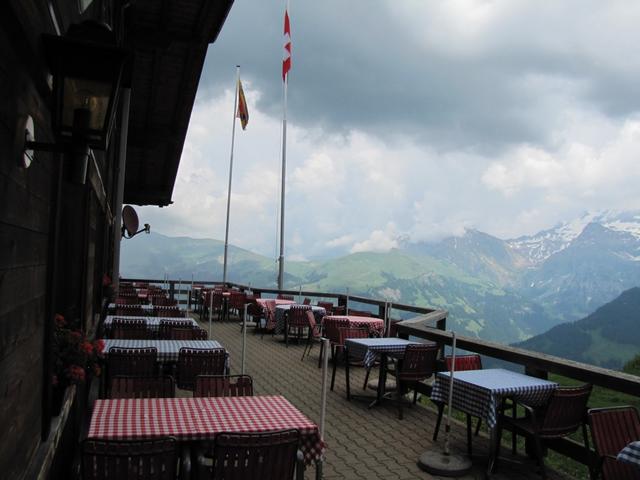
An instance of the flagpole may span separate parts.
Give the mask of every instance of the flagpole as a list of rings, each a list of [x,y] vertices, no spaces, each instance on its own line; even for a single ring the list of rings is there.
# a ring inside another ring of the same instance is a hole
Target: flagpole
[[[237,77],[234,101],[232,135],[230,158],[228,193],[226,213],[226,220],[225,239],[224,250],[223,273],[223,283],[226,284],[227,278],[228,239],[229,231],[230,206],[231,194],[232,178],[235,131],[237,112],[238,95],[240,76],[240,65],[237,65]]]
[[[285,192],[286,170],[286,149],[287,115],[287,99],[288,73],[287,71],[283,79],[283,126],[282,149],[281,193],[280,212],[280,241],[279,256],[278,289],[282,291],[284,280],[284,232],[285,210]],[[287,1],[285,13],[288,17],[289,7],[289,0]]]

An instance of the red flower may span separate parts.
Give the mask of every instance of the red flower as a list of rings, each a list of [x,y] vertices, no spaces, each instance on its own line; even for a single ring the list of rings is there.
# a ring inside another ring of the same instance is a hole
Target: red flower
[[[94,342],[94,350],[98,353],[102,353],[104,350],[105,345],[104,340],[100,339]]]
[[[81,343],[80,348],[83,351],[87,354],[90,355],[93,353],[93,346],[90,342],[86,341],[85,341]]]
[[[56,314],[55,317],[55,322],[57,327],[62,328],[66,325],[66,322],[63,316],[59,314]]]
[[[77,365],[71,365],[67,371],[67,375],[69,379],[72,383],[83,383],[85,380],[85,369]]]

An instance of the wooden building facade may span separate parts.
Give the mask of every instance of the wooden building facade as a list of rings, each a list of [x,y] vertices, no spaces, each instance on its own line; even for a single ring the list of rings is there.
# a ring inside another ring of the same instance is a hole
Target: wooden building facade
[[[207,48],[216,39],[234,0],[6,0],[0,3],[0,471],[3,478],[55,478],[52,464],[64,438],[65,422],[57,422],[52,407],[52,338],[55,313],[79,320],[85,332],[92,336],[104,306],[103,278],[117,276],[121,221],[120,214],[123,203],[164,206],[170,204],[182,148]],[[57,144],[52,125],[52,73],[43,47],[43,34],[65,36],[70,26],[90,19],[109,25],[118,43],[128,54],[108,148],[90,155],[85,184],[73,180],[77,166],[67,153],[37,150],[29,167],[24,166],[25,125],[27,117],[33,118],[36,142]]]

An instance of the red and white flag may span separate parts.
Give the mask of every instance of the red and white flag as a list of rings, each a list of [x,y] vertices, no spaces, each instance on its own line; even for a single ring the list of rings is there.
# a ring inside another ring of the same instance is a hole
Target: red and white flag
[[[284,25],[284,49],[283,54],[282,73],[283,81],[286,81],[287,75],[291,67],[291,44],[290,23],[287,9],[285,10]]]

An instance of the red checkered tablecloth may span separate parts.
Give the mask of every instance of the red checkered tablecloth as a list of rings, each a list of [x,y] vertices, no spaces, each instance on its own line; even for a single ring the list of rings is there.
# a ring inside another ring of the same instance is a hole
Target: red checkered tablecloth
[[[182,441],[213,439],[218,432],[260,432],[295,428],[301,433],[301,449],[307,463],[321,458],[325,445],[320,438],[318,427],[282,396],[254,396],[252,397],[219,397],[95,400],[88,438],[125,440],[142,439],[170,436]]]
[[[384,321],[381,319],[372,317],[349,315],[334,315],[332,316],[326,316],[325,319],[347,319],[349,322],[349,327],[354,328],[366,328],[372,333],[382,338],[384,331]]]

